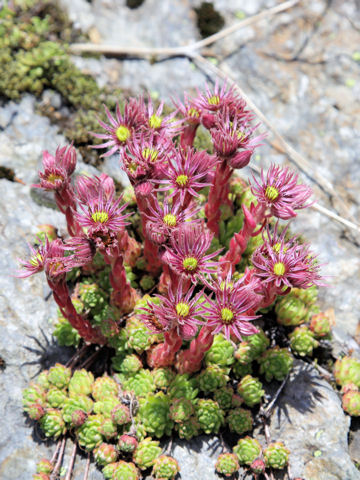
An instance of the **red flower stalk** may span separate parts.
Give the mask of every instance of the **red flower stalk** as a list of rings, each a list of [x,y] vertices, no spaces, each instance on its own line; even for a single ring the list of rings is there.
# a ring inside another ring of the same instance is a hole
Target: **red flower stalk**
[[[235,233],[232,239],[230,240],[229,249],[225,256],[221,257],[221,274],[224,279],[229,271],[233,273],[235,267],[240,261],[245,250],[246,250],[248,242],[251,237],[259,234],[265,223],[265,210],[264,205],[260,204],[257,205],[251,204],[249,211],[243,203],[242,208],[244,215],[244,219],[242,228],[239,233]],[[257,225],[262,222],[260,229],[256,230]]]
[[[206,273],[210,274],[214,273],[219,264],[211,260],[219,254],[221,250],[205,255],[210,246],[213,236],[202,224],[185,225],[177,231],[175,235],[171,238],[171,242],[163,258],[173,271],[177,274],[191,280],[194,283],[203,278]]]
[[[76,209],[76,205],[74,193],[71,183],[71,176],[75,169],[76,165],[76,152],[73,146],[71,145],[68,147],[57,148],[54,157],[48,152],[44,150],[43,157],[43,172],[39,172],[40,184],[34,184],[33,187],[40,188],[49,191],[54,191],[56,203],[59,209],[66,217],[69,234],[73,236],[79,233],[80,229],[74,218],[73,213]]]
[[[164,179],[152,181],[157,184],[164,185],[157,191],[171,191],[169,198],[175,197],[175,199],[179,199],[182,205],[187,206],[193,197],[199,197],[198,191],[205,187],[210,186],[209,177],[212,177],[213,170],[217,162],[216,157],[211,155],[204,151],[196,152],[192,149],[188,147],[187,149],[183,149],[178,152],[172,157],[163,173]]]
[[[272,215],[278,218],[287,220],[296,216],[295,210],[306,208],[313,203],[306,203],[309,198],[312,194],[312,189],[305,185],[297,184],[298,176],[292,172],[287,168],[271,165],[265,177],[263,171],[261,171],[261,183],[254,178],[255,185],[251,188],[252,192],[257,198],[259,203],[268,209],[268,216]]]
[[[187,373],[193,373],[201,369],[203,359],[205,354],[210,348],[213,343],[214,336],[213,333],[213,329],[206,326],[203,326],[200,331],[198,336],[191,341],[189,348],[178,353],[175,365],[180,374]]]
[[[32,255],[30,262],[21,262],[27,271],[20,273],[16,276],[22,277],[29,276],[44,269],[49,286],[53,292],[54,298],[59,307],[62,314],[78,332],[81,337],[87,342],[92,343],[104,343],[105,341],[101,334],[94,328],[88,320],[76,312],[75,308],[72,303],[68,288],[66,282],[66,273],[78,266],[82,266],[80,262],[89,260],[86,254],[82,257],[75,254],[70,255],[66,254],[67,248],[59,238],[50,243],[46,241],[45,245],[41,245],[37,252],[31,247]]]
[[[160,368],[170,366],[174,363],[176,354],[182,345],[182,339],[179,335],[176,328],[174,328],[169,331],[164,333],[164,343],[158,344],[152,347],[147,353],[147,361],[148,365],[152,368]]]
[[[201,120],[201,109],[195,106],[192,99],[190,99],[185,92],[184,97],[184,104],[178,98],[174,103],[175,107],[177,107],[177,112],[180,113],[183,119],[183,126],[182,131],[180,137],[180,145],[182,149],[185,149],[193,146],[193,144],[197,129],[200,124]]]
[[[205,207],[205,211],[208,221],[208,227],[214,234],[218,235],[219,227],[219,222],[221,214],[220,207],[226,204],[231,205],[229,198],[230,187],[229,182],[231,176],[234,168],[243,168],[248,164],[255,148],[260,145],[258,143],[264,136],[262,134],[252,139],[252,134],[258,126],[250,127],[249,122],[251,115],[235,117],[232,121],[229,110],[225,110],[218,114],[214,127],[210,131],[213,141],[214,148],[219,162],[214,178],[213,184],[210,190],[208,201]]]
[[[116,107],[115,119],[105,105],[104,106],[106,115],[110,123],[108,124],[98,119],[100,126],[107,132],[102,134],[90,132],[95,137],[105,140],[105,142],[99,145],[91,146],[96,149],[109,148],[109,150],[100,156],[105,157],[110,156],[118,151],[122,151],[133,139],[145,121],[142,110],[142,100],[130,99],[129,102],[124,104],[124,114],[121,113],[119,103]]]
[[[258,329],[249,322],[259,317],[254,314],[262,300],[261,296],[255,293],[254,290],[258,283],[256,279],[252,279],[249,283],[245,283],[244,278],[239,280],[234,283],[231,282],[231,275],[228,275],[224,282],[214,282],[208,285],[215,294],[215,300],[207,299],[210,306],[203,309],[208,313],[206,326],[213,329],[213,334],[223,332],[228,340],[233,333],[241,342],[243,336],[251,335],[258,332]]]

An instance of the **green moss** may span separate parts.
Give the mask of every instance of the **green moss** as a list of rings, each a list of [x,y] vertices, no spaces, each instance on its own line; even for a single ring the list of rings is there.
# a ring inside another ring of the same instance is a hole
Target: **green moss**
[[[69,107],[70,118],[64,118],[50,106],[41,106],[41,112],[60,125],[66,125],[65,135],[79,147],[100,142],[88,132],[99,130],[97,116],[104,117],[102,104],[106,104],[110,110],[114,108],[120,92],[100,88],[92,76],[84,73],[72,63],[67,44],[81,39],[69,20],[54,0],[15,0],[10,7],[3,8],[0,13],[0,66],[2,73],[0,80],[0,95],[13,100],[19,100],[24,93],[31,93],[39,97],[45,89],[50,89],[61,94],[63,102]],[[95,161],[96,156],[87,148],[80,150],[87,161]]]

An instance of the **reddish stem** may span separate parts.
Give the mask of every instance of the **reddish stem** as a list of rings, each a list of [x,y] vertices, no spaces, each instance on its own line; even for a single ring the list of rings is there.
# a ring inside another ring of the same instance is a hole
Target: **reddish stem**
[[[199,335],[191,341],[190,346],[187,350],[181,351],[177,356],[176,364],[175,365],[180,374],[187,373],[193,373],[201,369],[202,361],[206,352],[210,349],[214,339],[213,330],[208,327],[203,327],[200,331]]]
[[[157,368],[171,366],[174,362],[176,354],[182,345],[182,340],[177,331],[176,327],[169,331],[164,333],[164,343],[159,344],[154,346],[151,350],[148,351],[147,357],[147,361],[148,365],[152,368]]]
[[[112,256],[105,254],[104,255],[105,262],[111,265],[111,271],[109,277],[111,286],[113,287],[113,291],[111,295],[111,300],[112,304],[119,308],[122,313],[130,313],[134,308],[138,296],[135,289],[132,288],[126,277],[126,273],[123,262],[123,255],[117,249]]]
[[[65,275],[62,277],[57,277],[56,282],[55,282],[48,278],[48,283],[53,292],[54,298],[59,307],[62,314],[77,331],[82,338],[87,342],[91,343],[102,344],[106,342],[103,336],[91,325],[90,321],[85,318],[81,315],[77,313],[70,296],[66,281]]]
[[[258,223],[264,222],[265,218],[265,208],[259,204],[255,207],[252,203],[249,211],[244,204],[242,207],[244,215],[244,220],[242,228],[239,233],[236,233],[230,242],[229,249],[225,256],[221,258],[223,262],[221,266],[221,273],[223,278],[225,278],[230,269],[234,271],[236,265],[240,262],[242,255],[246,249],[250,238],[260,233],[261,229],[255,232],[256,227]]]
[[[208,220],[207,223],[207,227],[217,236],[219,232],[219,223],[221,215],[220,207],[225,204],[229,204],[229,198],[228,198],[230,190],[229,181],[233,171],[228,165],[225,159],[222,162],[218,164],[213,180],[213,183],[210,189],[208,200],[205,206],[205,213]]]

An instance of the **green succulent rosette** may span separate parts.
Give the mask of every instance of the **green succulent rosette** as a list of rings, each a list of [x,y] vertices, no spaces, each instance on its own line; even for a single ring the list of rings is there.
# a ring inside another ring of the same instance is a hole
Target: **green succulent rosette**
[[[151,372],[153,379],[154,384],[156,388],[163,390],[166,390],[174,379],[176,374],[175,373],[172,369],[168,368],[157,368],[151,371]]]
[[[298,297],[290,294],[283,297],[277,301],[275,308],[275,312],[277,316],[277,320],[280,325],[289,326],[297,326],[308,321],[310,311],[304,302]]]
[[[228,375],[224,371],[224,370],[216,365],[210,365],[203,370],[197,377],[199,389],[206,394],[214,391],[220,388],[225,387],[229,379]]]
[[[96,463],[102,466],[108,465],[108,464],[116,462],[116,461],[118,457],[118,452],[115,446],[111,444],[102,442],[99,446],[95,448],[93,452]]]
[[[285,348],[280,348],[277,346],[271,349],[270,349],[263,353],[261,357],[257,360],[260,366],[260,373],[265,376],[266,381],[270,382],[274,378],[279,381],[283,381],[291,370],[293,365],[293,358],[290,352]]]
[[[199,391],[197,387],[197,381],[195,377],[192,377],[188,374],[178,374],[171,383],[168,390],[168,395],[172,398],[186,398],[190,400],[195,399]]]
[[[222,453],[218,458],[215,465],[215,470],[219,473],[227,477],[229,477],[236,473],[239,469],[240,468],[238,459],[236,455],[231,453]]]
[[[336,360],[334,366],[333,373],[335,377],[336,382],[341,386],[351,383],[355,384],[360,389],[360,360],[353,357],[346,356],[341,359]]]
[[[220,428],[224,422],[224,412],[216,402],[207,398],[198,400],[195,408],[196,412],[197,419],[200,425],[200,428],[207,434],[214,433],[218,433]]]
[[[56,387],[60,389],[62,389],[68,386],[71,376],[71,369],[65,366],[58,363],[55,366],[50,368],[48,374],[48,379],[49,383]]]
[[[285,446],[282,442],[272,442],[268,447],[264,449],[263,454],[265,461],[266,467],[277,469],[281,469],[285,468],[288,463],[288,460],[290,452]]]
[[[170,409],[170,417],[173,421],[177,423],[181,423],[189,419],[194,412],[194,408],[193,404],[189,399],[184,398],[182,399],[175,399],[171,402]]]
[[[207,366],[212,365],[216,365],[222,367],[227,367],[233,364],[234,360],[234,348],[233,344],[229,341],[221,334],[214,335],[213,343],[209,350],[206,352],[205,359],[205,363]]]
[[[159,445],[159,441],[153,440],[149,437],[141,441],[138,445],[135,451],[133,456],[133,460],[138,467],[142,470],[152,467],[156,458],[161,455],[162,450]]]
[[[73,374],[70,380],[68,388],[70,397],[75,397],[80,394],[83,395],[89,395],[92,393],[92,389],[94,382],[94,377],[92,373],[85,370],[84,368],[80,370],[76,370]]]
[[[314,333],[306,326],[305,325],[296,328],[289,336],[290,341],[290,345],[292,352],[300,356],[312,355],[313,351],[319,344],[315,337]]]
[[[262,383],[258,379],[251,376],[252,375],[247,375],[242,379],[238,385],[237,390],[239,394],[243,399],[247,406],[252,407],[257,404],[261,402],[262,397],[264,396],[265,392],[262,387]]]
[[[110,377],[105,375],[96,379],[92,386],[92,396],[96,401],[100,401],[110,396],[117,396],[119,391],[119,387],[117,383],[114,379]]]
[[[47,392],[46,397],[46,401],[49,406],[55,408],[61,407],[64,403],[67,397],[67,396],[64,390],[59,389],[55,387],[51,387]]]
[[[176,431],[178,432],[179,438],[187,440],[189,440],[194,437],[198,436],[200,433],[201,427],[199,422],[197,418],[193,416],[181,423],[177,423],[175,426]]]
[[[161,455],[154,460],[152,475],[157,479],[166,480],[170,480],[174,479],[177,474],[180,470],[178,462],[172,457],[167,455]]]
[[[94,403],[91,398],[85,395],[79,395],[76,397],[69,397],[65,399],[62,410],[62,414],[65,421],[69,425],[73,426],[73,416],[74,412],[82,411],[87,417],[92,411]]]
[[[101,429],[103,421],[103,417],[100,415],[90,415],[82,425],[77,429],[76,434],[77,440],[80,446],[84,448],[88,451],[92,451],[94,448],[99,446],[103,441],[103,436],[101,432]]]
[[[222,410],[227,410],[231,408],[233,399],[234,391],[231,387],[225,386],[227,387],[224,387],[214,391],[214,399],[219,405]]]
[[[145,397],[140,399],[140,403],[139,410],[137,415],[148,434],[160,438],[165,434],[170,436],[174,424],[170,417],[170,398],[162,392],[159,392],[155,394],[149,394]]]
[[[234,454],[238,457],[240,464],[249,466],[261,455],[262,449],[260,443],[256,439],[249,436],[239,439],[237,445],[233,449]]]
[[[139,473],[134,463],[130,462],[126,462],[122,460],[120,460],[117,464],[116,468],[115,468],[112,476],[112,480],[139,480]]]
[[[253,421],[252,416],[250,411],[245,409],[239,408],[234,409],[230,410],[226,418],[227,423],[231,431],[236,433],[240,435],[248,431],[252,430],[253,425]]]
[[[120,381],[124,390],[128,391],[132,391],[137,397],[141,397],[145,396],[149,393],[154,392],[156,387],[154,383],[152,375],[150,370],[146,369],[140,369],[136,374],[130,375],[126,377],[124,375],[118,374],[117,377]]]
[[[39,422],[41,428],[47,438],[52,437],[55,439],[66,432],[66,428],[65,423],[60,410],[53,408],[49,408],[41,418]]]

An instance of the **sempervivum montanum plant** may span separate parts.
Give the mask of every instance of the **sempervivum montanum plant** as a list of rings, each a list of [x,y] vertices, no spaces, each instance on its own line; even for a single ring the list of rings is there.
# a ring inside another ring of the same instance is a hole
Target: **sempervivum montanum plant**
[[[294,218],[298,211],[310,205],[311,190],[289,169],[272,165],[248,186],[244,181],[232,178],[234,171],[246,166],[265,135],[255,133],[254,117],[233,87],[216,85],[192,98],[186,94],[183,102],[176,100],[175,111],[165,114],[163,102],[156,107],[149,98],[131,99],[112,113],[106,108],[107,121],[99,121],[102,131],[93,134],[104,141],[93,148],[106,150],[102,156],[116,155],[131,185],[120,195],[113,180],[105,174],[93,177],[80,175],[75,178],[76,154],[73,146],[58,148],[54,155],[45,151],[37,188],[53,192],[59,210],[65,215],[68,233],[60,238],[48,227],[37,247],[30,245],[31,259],[21,261],[22,267],[17,276],[24,277],[43,271],[60,311],[56,334],[65,345],[90,344],[107,345],[114,354],[111,364],[117,374],[94,377],[92,373],[57,365],[24,392],[24,408],[31,418],[38,420],[46,436],[57,438],[70,430],[81,447],[93,453],[106,478],[138,477],[138,471],[153,466],[154,477],[169,478],[178,471],[176,461],[162,454],[156,439],[176,431],[181,438],[189,439],[200,433],[217,433],[226,425],[239,435],[252,429],[253,416],[242,404],[254,409],[264,396],[261,381],[250,375],[255,360],[260,364],[259,372],[267,381],[284,379],[291,369],[293,358],[287,349],[269,345],[269,339],[258,326],[258,318],[276,303],[279,323],[289,326],[305,323],[313,313],[313,289],[322,283],[319,264],[309,245],[290,235],[288,227],[278,222]],[[329,332],[322,319],[313,319],[310,329],[301,327],[291,335],[291,348],[299,355],[310,355],[319,338]],[[337,367],[336,380],[342,384],[349,378],[357,385],[357,366],[348,361]],[[224,454],[217,464],[217,470],[227,476],[237,469],[238,462],[236,454]],[[241,461],[247,465],[264,460],[251,455],[257,448],[248,439],[241,449]],[[277,446],[268,453],[268,463],[280,465],[281,449]],[[212,153],[195,147],[204,131]],[[345,403],[355,411],[356,397],[353,393]],[[283,301],[291,291],[292,301]]]

